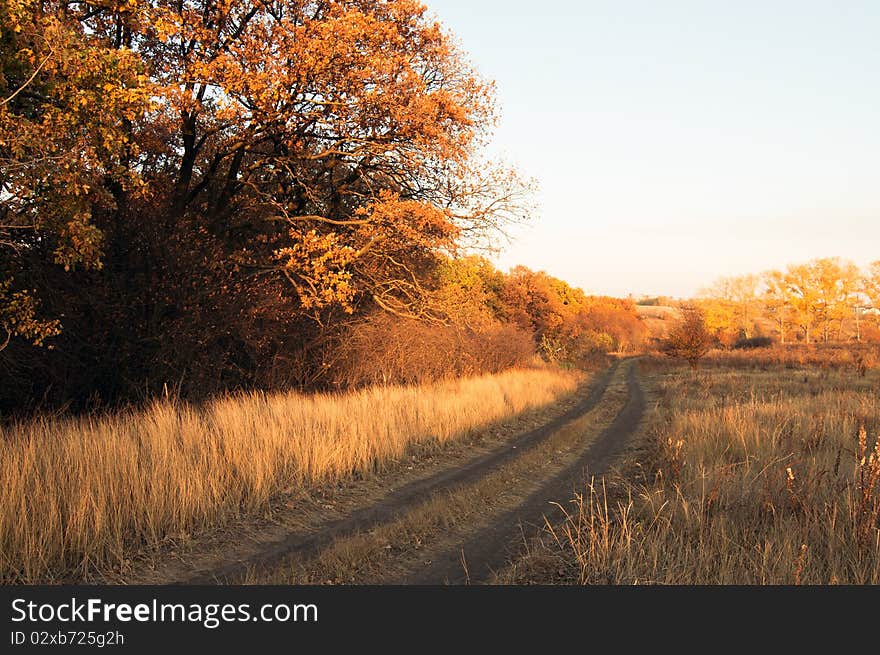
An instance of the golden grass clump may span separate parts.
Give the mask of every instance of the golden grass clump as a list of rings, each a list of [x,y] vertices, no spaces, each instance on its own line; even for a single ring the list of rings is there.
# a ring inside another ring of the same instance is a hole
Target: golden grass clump
[[[153,548],[168,539],[179,539],[240,514],[264,508],[274,494],[372,472],[416,447],[431,447],[467,435],[494,422],[552,402],[577,388],[579,374],[548,368],[534,368],[419,386],[382,386],[340,394],[256,393],[221,398],[200,408],[169,400],[156,401],[146,409],[97,418],[41,419],[14,424],[0,430],[0,580],[7,583],[83,579],[93,572],[115,568],[143,547]]]

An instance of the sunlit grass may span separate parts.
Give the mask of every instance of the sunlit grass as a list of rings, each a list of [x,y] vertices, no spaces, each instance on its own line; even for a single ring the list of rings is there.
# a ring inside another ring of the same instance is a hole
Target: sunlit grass
[[[416,387],[378,387],[342,394],[250,394],[219,399],[199,408],[168,400],[158,401],[146,409],[97,418],[35,420],[10,426],[0,432],[0,580],[7,582],[53,581],[80,578],[94,571],[115,567],[139,549],[182,538],[239,514],[264,508],[274,494],[375,471],[417,446],[427,447],[455,440],[491,423],[549,403],[575,390],[580,378],[576,373],[539,367]]]
[[[588,584],[662,583],[667,584],[877,584],[880,578],[880,446],[874,445],[880,430],[880,400],[875,373],[863,378],[842,371],[794,370],[777,367],[765,372],[709,369],[697,374],[661,367],[659,404],[652,418],[649,452],[643,459],[641,480],[619,478],[606,484],[596,481],[568,507],[570,517],[561,526],[554,526],[514,574],[523,579],[541,579],[548,569],[565,571],[566,581]]]

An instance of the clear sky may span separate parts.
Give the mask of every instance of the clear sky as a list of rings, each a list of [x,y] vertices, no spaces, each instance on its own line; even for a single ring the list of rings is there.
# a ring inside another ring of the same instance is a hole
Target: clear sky
[[[502,119],[492,147],[540,183],[539,210],[530,228],[515,230],[516,241],[497,260],[502,269],[519,263],[554,274],[590,292],[618,295],[648,293],[687,296],[722,275],[756,272],[819,256],[843,256],[861,265],[880,258],[880,0],[783,1],[583,0],[422,0],[456,35],[482,76],[496,80]]]

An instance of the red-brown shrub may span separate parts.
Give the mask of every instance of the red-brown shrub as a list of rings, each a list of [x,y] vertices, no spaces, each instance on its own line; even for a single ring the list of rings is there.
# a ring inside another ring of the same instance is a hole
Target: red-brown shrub
[[[535,347],[530,334],[514,326],[499,324],[481,332],[379,314],[362,321],[348,330],[334,351],[334,361],[329,364],[332,383],[337,386],[347,387],[387,383],[415,384],[453,377],[497,372],[516,366],[530,365],[535,355]]]

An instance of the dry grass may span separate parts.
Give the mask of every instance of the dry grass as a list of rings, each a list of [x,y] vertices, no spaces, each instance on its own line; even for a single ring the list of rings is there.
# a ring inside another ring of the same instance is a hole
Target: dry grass
[[[680,311],[677,307],[661,306],[637,306],[636,307],[637,314],[647,330],[651,340],[660,340],[666,338],[670,330],[681,316]]]
[[[447,492],[441,492],[408,511],[395,521],[338,540],[315,557],[305,561],[295,557],[267,571],[250,571],[243,584],[400,584],[414,574],[418,575],[435,558],[467,541],[472,536],[493,523],[500,515],[519,506],[548,478],[556,474],[583,452],[610,423],[627,402],[628,392],[623,372],[619,371],[603,396],[603,401],[590,411],[562,427],[547,440],[498,469],[492,471],[475,482]]]
[[[8,583],[81,579],[93,572],[115,568],[139,550],[182,539],[203,528],[219,524],[233,516],[265,507],[273,495],[354,475],[367,475],[418,446],[429,449],[531,408],[547,404],[576,389],[580,375],[543,367],[417,387],[378,387],[339,395],[252,394],[220,399],[198,408],[169,401],[157,402],[147,409],[100,418],[68,420],[46,419],[11,425],[0,432],[3,447],[0,462],[0,581]]]
[[[874,440],[880,432],[880,400],[876,373],[863,378],[844,371],[794,370],[778,367],[765,372],[715,368],[696,375],[663,366],[658,368],[660,400],[653,419],[651,439],[640,481],[627,476],[592,486],[570,506],[568,521],[549,530],[510,575],[518,581],[548,581],[549,571],[561,581],[588,584],[670,583],[675,584],[875,584],[880,582],[880,447]]]
[[[847,369],[860,376],[880,365],[880,348],[874,344],[848,345],[776,345],[771,347],[751,349],[731,350],[717,350],[710,352],[705,361],[711,365],[724,365],[745,368],[765,368],[780,365],[792,369],[807,367],[817,367],[821,369]]]

